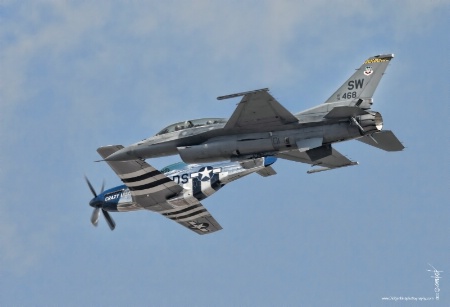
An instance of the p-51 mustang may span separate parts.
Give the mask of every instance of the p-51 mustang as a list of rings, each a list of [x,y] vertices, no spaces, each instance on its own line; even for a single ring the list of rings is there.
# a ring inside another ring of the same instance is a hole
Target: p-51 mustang
[[[90,182],[85,178],[94,196],[89,205],[95,207],[90,220],[96,227],[101,209],[111,230],[115,229],[115,223],[108,212],[121,212],[145,209],[159,213],[172,220],[199,234],[207,234],[223,229],[220,225],[203,206],[200,201],[211,195],[228,183],[255,172],[263,176],[268,176],[277,174],[270,165],[276,161],[276,157],[261,157],[261,158],[216,164],[208,166],[194,165],[187,165],[183,163],[174,164],[160,171],[143,161],[138,159],[124,162],[108,161],[109,165],[122,181],[124,185],[103,191],[98,196]],[[98,148],[98,153],[104,158],[123,148],[120,144]]]
[[[219,100],[243,96],[243,97],[230,119],[218,118],[206,118],[176,123],[163,129],[154,136],[124,148],[106,157],[105,161],[124,161],[132,159],[143,159],[178,154],[185,163],[200,163],[227,160],[235,161],[266,156],[276,156],[280,158],[311,164],[320,168],[310,170],[308,173],[354,165],[358,163],[350,160],[331,147],[333,143],[354,139],[386,151],[401,151],[404,147],[390,130],[382,130],[383,122],[381,114],[371,110],[374,92],[394,54],[387,54],[370,57],[361,66],[325,103],[294,115],[283,107],[266,89],[257,90],[218,97]]]

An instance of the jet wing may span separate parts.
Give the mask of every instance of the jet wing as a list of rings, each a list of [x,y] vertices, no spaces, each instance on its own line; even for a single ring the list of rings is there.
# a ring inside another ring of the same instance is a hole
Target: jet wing
[[[108,164],[119,177],[125,185],[129,188],[134,201],[140,206],[146,209],[156,210],[157,211],[172,208],[170,205],[166,204],[166,200],[182,191],[182,187],[144,161],[140,160],[131,160],[129,161],[106,161]],[[121,145],[111,145],[98,148],[97,152],[104,158],[125,147]]]
[[[323,155],[317,154],[317,150],[300,152],[301,151],[295,150],[281,153],[277,155],[280,158],[289,160],[299,162],[310,164],[313,166],[321,166],[321,168],[313,169],[307,172],[309,174],[332,169],[349,166],[356,165],[359,163],[350,160],[333,148],[332,149],[330,145],[327,150],[329,154],[327,155]]]
[[[159,213],[168,218],[193,231],[201,235],[207,234],[223,229],[220,225],[201,203],[197,201],[189,205],[177,207],[178,208],[161,211]]]
[[[268,89],[264,89],[218,97],[218,99],[225,99],[239,96],[243,96],[243,97],[232,115],[223,129],[239,129],[239,131],[253,132],[275,130],[279,127],[298,122],[297,118],[280,104],[273,96],[268,93]]]

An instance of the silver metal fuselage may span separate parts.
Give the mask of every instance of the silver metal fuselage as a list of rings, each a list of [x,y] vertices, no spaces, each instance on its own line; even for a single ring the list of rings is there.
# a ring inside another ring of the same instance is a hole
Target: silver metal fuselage
[[[266,132],[250,132],[222,129],[226,124],[221,124],[190,128],[154,136],[126,147],[107,158],[106,161],[124,161],[138,158],[145,159],[179,154],[185,163],[200,163],[239,159],[272,155],[277,153],[300,149],[302,140],[321,138],[324,145],[357,138],[362,136],[361,132],[357,125],[348,120],[323,119],[323,116],[312,116],[308,113],[308,116],[297,115],[298,123],[281,126],[279,130],[274,129]]]

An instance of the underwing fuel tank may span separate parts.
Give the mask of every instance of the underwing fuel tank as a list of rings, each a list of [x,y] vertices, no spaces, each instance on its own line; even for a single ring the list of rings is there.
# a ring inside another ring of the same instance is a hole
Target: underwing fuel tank
[[[140,145],[142,144],[135,145],[131,145],[120,150],[112,154],[105,159],[105,161],[124,161],[136,159],[140,159],[158,157],[177,154],[176,146],[170,142],[163,143],[148,145]]]
[[[224,160],[228,160],[233,157],[235,157],[263,153],[270,153],[275,151],[271,138],[266,138],[264,139],[257,139],[237,140],[235,139],[215,141],[204,143],[200,145],[177,147],[179,154],[183,161],[187,163],[199,163],[220,161]]]

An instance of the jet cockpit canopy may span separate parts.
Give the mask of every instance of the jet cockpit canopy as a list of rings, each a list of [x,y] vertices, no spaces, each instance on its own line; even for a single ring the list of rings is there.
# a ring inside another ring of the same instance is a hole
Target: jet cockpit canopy
[[[226,118],[203,118],[201,119],[189,120],[181,122],[176,123],[166,127],[163,129],[158,133],[155,135],[160,135],[168,133],[185,129],[195,127],[205,126],[217,124],[224,124],[228,121],[227,120]]]

